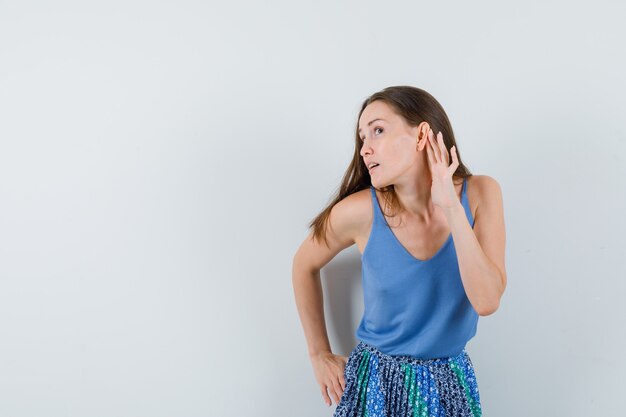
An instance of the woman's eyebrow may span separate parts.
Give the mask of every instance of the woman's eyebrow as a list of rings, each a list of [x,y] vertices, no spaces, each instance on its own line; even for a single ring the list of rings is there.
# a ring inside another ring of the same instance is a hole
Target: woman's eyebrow
[[[368,122],[367,126],[369,126],[376,121],[386,121],[386,120],[378,118],[373,120],[369,122]],[[360,133],[362,129],[359,129],[358,132]]]

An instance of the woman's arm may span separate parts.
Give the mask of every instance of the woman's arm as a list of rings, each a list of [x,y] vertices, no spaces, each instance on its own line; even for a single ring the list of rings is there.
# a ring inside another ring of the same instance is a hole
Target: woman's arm
[[[355,243],[355,239],[367,218],[364,219],[363,213],[371,212],[371,207],[366,206],[367,202],[364,198],[353,194],[342,200],[333,207],[329,215],[329,226],[327,230],[328,246],[322,242],[314,241],[312,231],[299,248],[293,258],[292,280],[297,308],[307,341],[309,356],[331,351],[326,329],[323,307],[323,296],[320,275],[321,269],[328,263],[341,251]]]
[[[444,210],[453,236],[461,277],[467,296],[477,313],[482,316],[493,314],[497,309],[506,286],[505,253],[505,230],[502,195],[500,187],[496,180],[486,175],[477,176],[475,184],[479,195],[473,230],[469,223],[461,203],[449,209]]]
[[[323,398],[327,405],[331,405],[331,396],[337,405],[345,388],[344,372],[348,357],[332,354],[326,328],[323,305],[323,294],[320,276],[320,271],[337,253],[353,244],[363,216],[359,215],[359,206],[363,211],[362,199],[355,198],[348,196],[333,207],[329,216],[328,246],[312,239],[312,232],[301,245],[293,259],[292,280],[297,308],[302,324],[306,338],[309,355]]]

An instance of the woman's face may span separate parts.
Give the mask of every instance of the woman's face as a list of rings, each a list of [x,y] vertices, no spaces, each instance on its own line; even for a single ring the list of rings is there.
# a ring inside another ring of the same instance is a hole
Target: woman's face
[[[415,128],[407,125],[403,118],[396,114],[389,105],[382,101],[378,100],[369,104],[363,111],[359,121],[359,135],[363,144],[360,153],[370,174],[372,185],[378,188],[401,182],[413,182],[417,175],[423,172],[423,167],[427,162],[425,157],[426,151],[418,150],[418,131],[420,140],[420,148],[423,148],[422,141],[422,133],[427,132],[429,127],[425,121]],[[372,162],[380,164],[374,168],[369,167]]]

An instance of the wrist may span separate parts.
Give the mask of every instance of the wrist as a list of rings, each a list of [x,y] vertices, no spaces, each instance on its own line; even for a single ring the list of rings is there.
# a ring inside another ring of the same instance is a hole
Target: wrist
[[[458,212],[465,214],[464,213],[465,209],[460,201],[457,201],[456,203],[451,206],[447,207],[444,207],[443,210],[447,217],[448,216],[453,216]]]
[[[314,359],[314,358],[332,354],[331,350],[329,349],[323,349],[321,350],[317,350],[310,352],[309,351],[309,355],[310,359]]]

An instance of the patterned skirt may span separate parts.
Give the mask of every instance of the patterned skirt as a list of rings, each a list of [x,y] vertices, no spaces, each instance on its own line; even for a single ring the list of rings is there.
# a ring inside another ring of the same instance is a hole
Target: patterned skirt
[[[382,353],[377,348],[360,341],[349,356],[344,373],[346,385],[339,403],[334,413],[334,417],[394,417],[442,416],[453,417],[461,416],[476,417],[482,415],[478,387],[473,365],[465,348],[458,356],[432,359],[420,359],[409,356],[398,356]]]

